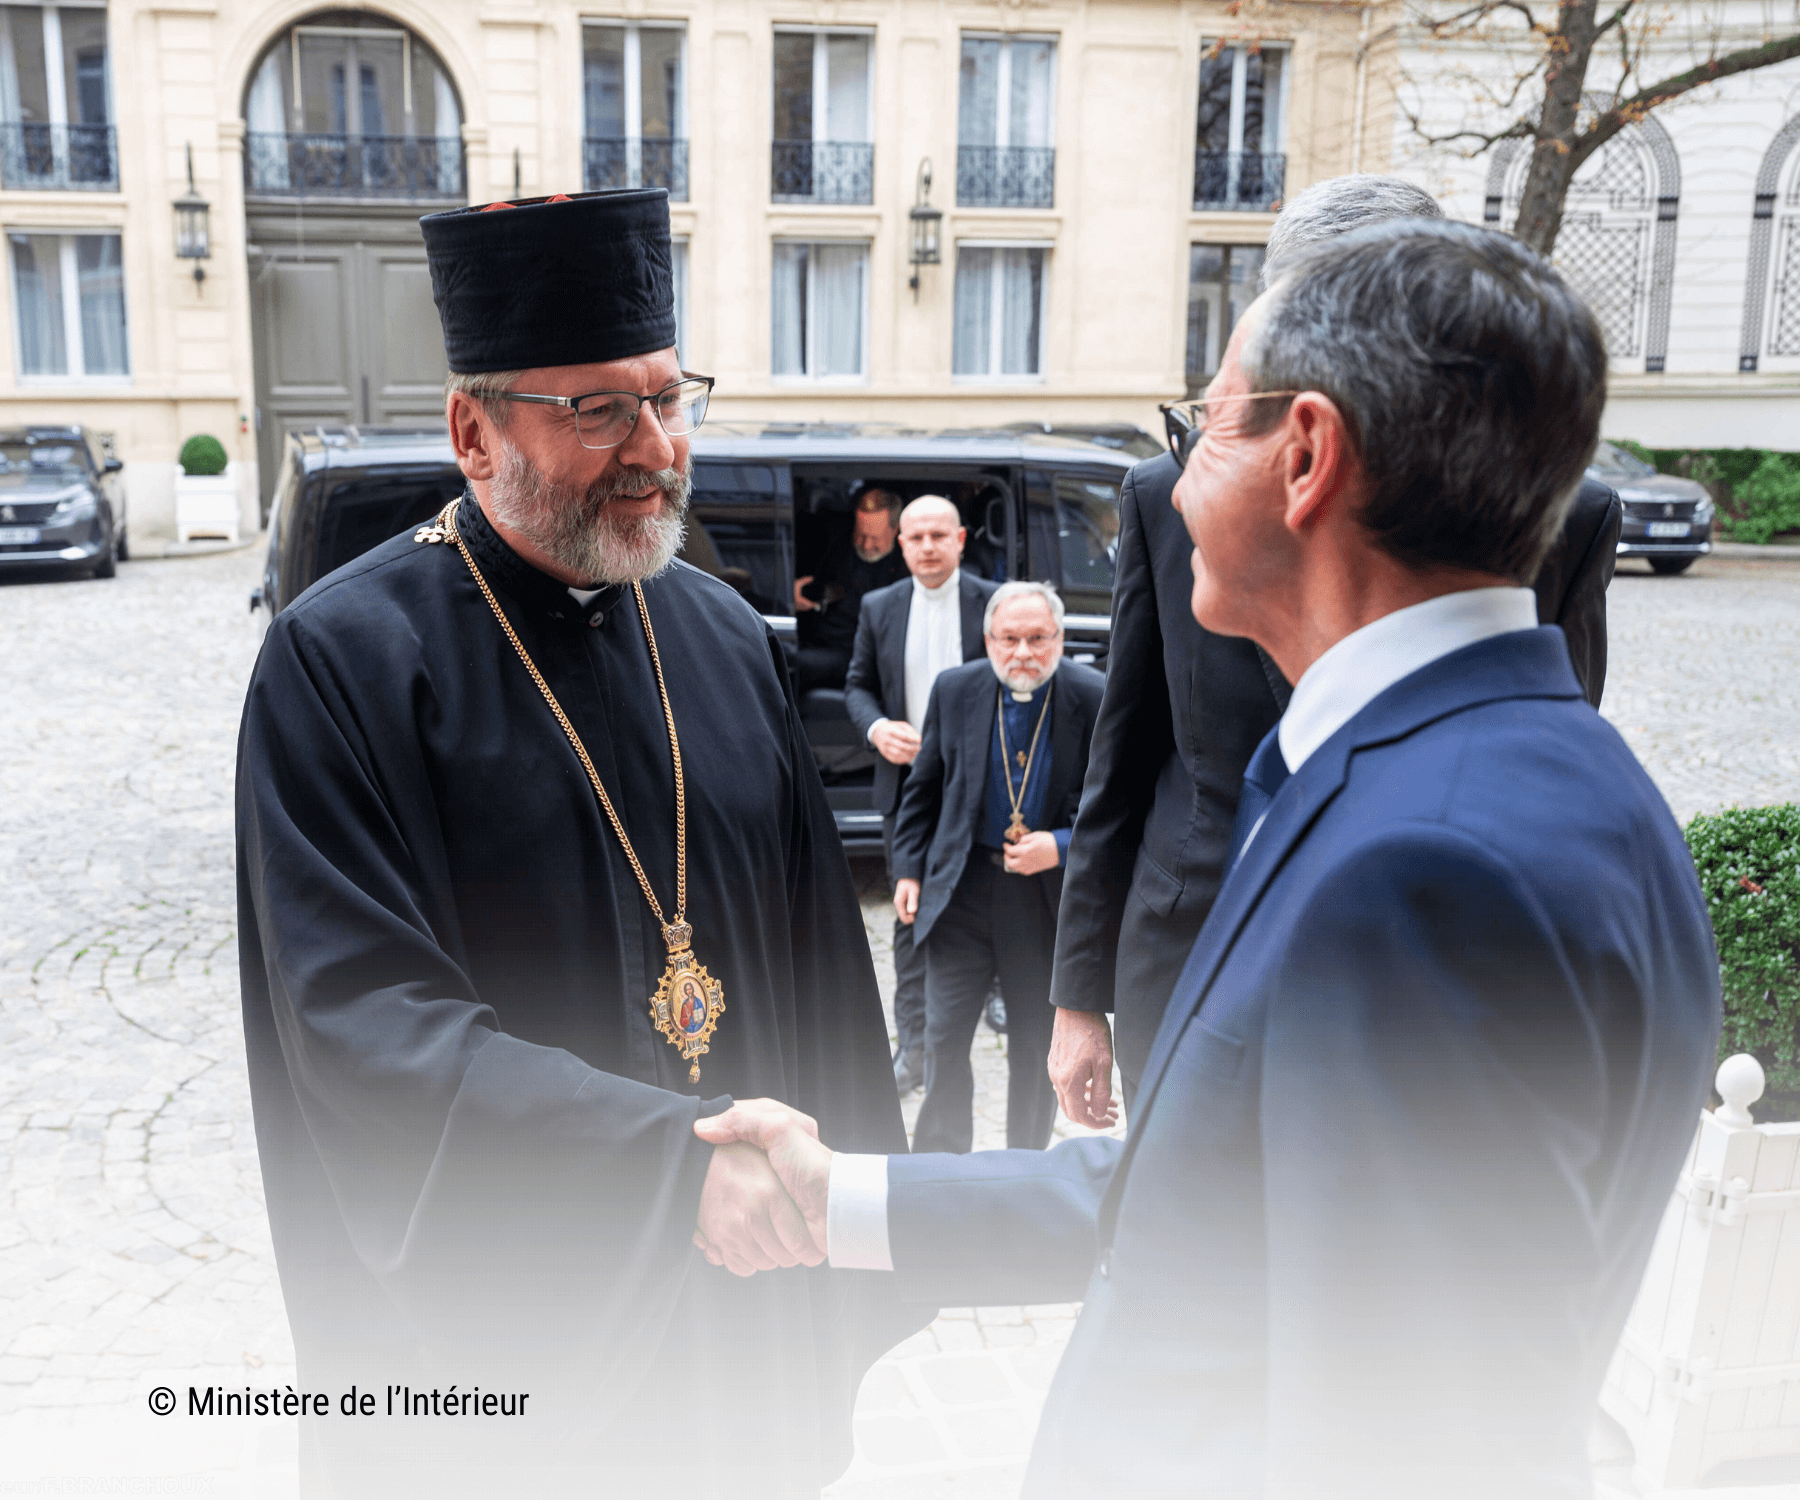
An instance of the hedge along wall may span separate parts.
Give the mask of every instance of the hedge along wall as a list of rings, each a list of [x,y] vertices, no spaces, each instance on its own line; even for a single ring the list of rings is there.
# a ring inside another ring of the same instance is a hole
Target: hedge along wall
[[[1791,1116],[1800,1103],[1800,808],[1792,804],[1761,808],[1737,808],[1693,818],[1685,830],[1715,934],[1721,962],[1725,1012],[1720,1056],[1751,1051],[1765,1067],[1771,1095],[1789,1095],[1789,1106],[1779,1113]]]
[[[1704,485],[1715,500],[1719,533],[1731,540],[1762,544],[1783,532],[1800,530],[1800,454],[1758,449],[1654,449],[1630,440],[1620,443],[1662,472],[1693,479]]]

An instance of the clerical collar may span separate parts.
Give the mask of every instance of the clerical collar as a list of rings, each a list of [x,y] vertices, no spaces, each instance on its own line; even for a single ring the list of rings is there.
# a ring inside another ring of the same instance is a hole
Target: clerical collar
[[[1033,692],[1023,693],[1010,688],[1002,679],[1000,685],[1008,701],[1020,704],[1030,704],[1036,702],[1055,680],[1055,669]]]
[[[924,586],[915,575],[912,581],[916,592],[930,602],[938,603],[955,594],[959,586],[960,578],[960,568],[955,568],[944,582],[935,588]]]
[[[457,527],[491,584],[550,618],[570,624],[586,624],[595,607],[610,612],[624,590],[616,585],[593,591],[581,591],[587,597],[578,604],[570,588],[523,559],[494,528],[472,491],[466,491],[457,511]]]

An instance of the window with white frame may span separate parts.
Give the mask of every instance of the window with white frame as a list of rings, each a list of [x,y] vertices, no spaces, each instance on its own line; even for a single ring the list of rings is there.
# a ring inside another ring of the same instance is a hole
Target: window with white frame
[[[957,200],[960,206],[1050,207],[1054,199],[1054,130],[1056,41],[1054,37],[1003,37],[978,33],[963,33],[959,81]]]
[[[12,231],[8,236],[12,252],[18,368],[21,377],[116,377],[130,374],[120,237],[117,233],[65,235]]]
[[[780,377],[826,380],[853,380],[865,378],[869,251],[867,243],[825,243],[778,241],[774,244],[772,288],[773,375]]]
[[[1285,175],[1285,113],[1291,67],[1288,47],[1271,43],[1224,43],[1209,39],[1202,44],[1197,124],[1194,208],[1267,210],[1281,198]]]
[[[632,187],[665,187],[677,201],[687,198],[686,61],[685,23],[588,20],[583,25],[584,174],[588,191]]]
[[[107,16],[104,0],[94,3],[0,6],[0,178],[9,189],[116,189],[117,171],[114,132],[111,124]]]
[[[955,284],[953,372],[958,377],[1001,379],[1036,378],[1042,375],[1042,350],[1047,284],[1048,246],[958,243]]]
[[[872,203],[873,122],[872,36],[866,32],[783,28],[773,38],[772,198],[777,201]]]

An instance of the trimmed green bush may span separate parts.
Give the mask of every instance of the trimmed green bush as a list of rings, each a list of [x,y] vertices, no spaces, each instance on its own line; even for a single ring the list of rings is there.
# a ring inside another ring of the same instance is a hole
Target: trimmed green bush
[[[209,435],[199,434],[187,439],[180,452],[179,461],[184,473],[191,476],[213,476],[223,473],[228,463],[228,455],[219,440]]]
[[[1716,527],[1723,538],[1763,545],[1782,532],[1800,530],[1800,454],[1761,449],[1653,449],[1635,441],[1617,440],[1620,445],[1662,472],[1696,480],[1707,488],[1717,507]]]
[[[1770,1092],[1800,1092],[1800,807],[1792,805],[1739,809],[1694,817],[1685,830],[1708,906],[1722,967],[1724,1018],[1720,1057],[1750,1051],[1765,1066]]]

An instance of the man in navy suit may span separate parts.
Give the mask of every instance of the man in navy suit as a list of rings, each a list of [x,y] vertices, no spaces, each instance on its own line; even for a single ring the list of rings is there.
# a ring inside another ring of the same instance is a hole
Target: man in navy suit
[[[1193,543],[1194,614],[1207,629],[1257,640],[1296,688],[1288,709],[1251,759],[1234,838],[1238,853],[1163,1017],[1126,1142],[1089,1137],[1043,1153],[862,1157],[830,1154],[784,1106],[755,1100],[695,1127],[706,1139],[762,1143],[835,1265],[893,1269],[907,1293],[960,1304],[1086,1298],[1040,1423],[1025,1494],[1525,1500],[1589,1494],[1585,1441],[1598,1393],[1704,1098],[1721,1016],[1716,952],[1690,857],[1667,806],[1617,734],[1585,703],[1560,631],[1537,626],[1530,579],[1592,454],[1605,397],[1605,352],[1596,320],[1547,262],[1506,235],[1470,225],[1408,221],[1361,230],[1291,264],[1235,331],[1175,496]]]
[[[1063,602],[1047,583],[1015,581],[1000,585],[987,601],[983,629],[988,659],[944,671],[932,687],[920,749],[906,782],[893,839],[896,913],[926,957],[925,1097],[915,1126],[915,1150],[967,1152],[972,1144],[973,1078],[968,1051],[990,986],[997,977],[1008,1011],[1008,1147],[1042,1149],[1048,1142],[1057,1105],[1046,1067],[1053,1021],[1049,989],[1064,857],[1076,813],[1104,679],[1090,667],[1063,661]]]
[[[967,534],[955,505],[945,497],[924,494],[901,510],[899,544],[912,577],[864,595],[845,687],[846,708],[854,724],[880,757],[874,769],[873,803],[883,817],[884,840],[892,879],[895,818],[909,769],[918,754],[931,687],[939,672],[984,657],[982,615],[997,585],[961,568]],[[897,1089],[905,1095],[924,1078],[925,957],[915,944],[911,927],[896,920],[892,934],[896,984],[894,1008],[898,1040],[894,1066]]]

